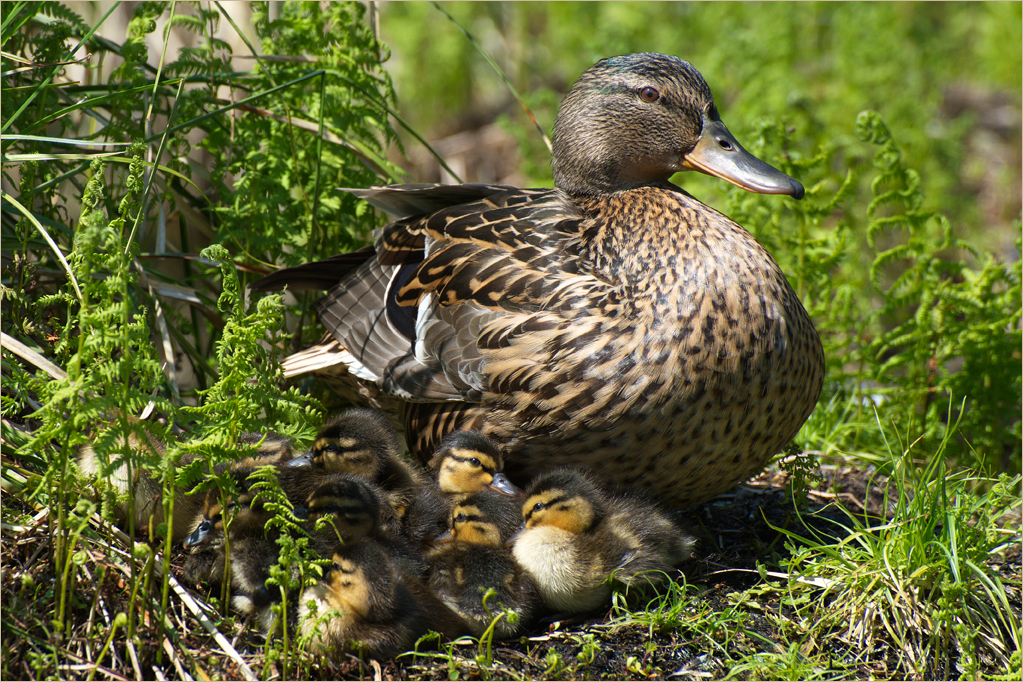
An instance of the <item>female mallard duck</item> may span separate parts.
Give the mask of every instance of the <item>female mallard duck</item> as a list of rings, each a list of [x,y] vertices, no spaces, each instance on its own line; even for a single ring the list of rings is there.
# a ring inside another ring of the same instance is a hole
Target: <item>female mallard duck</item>
[[[710,498],[758,471],[793,438],[816,404],[823,384],[824,356],[814,325],[774,259],[745,229],[668,181],[677,171],[699,170],[754,192],[803,197],[801,184],[746,152],[721,122],[708,85],[692,65],[673,56],[645,53],[602,59],[580,77],[564,100],[553,129],[553,190],[488,185],[375,187],[351,192],[399,219],[381,229],[375,247],[273,274],[256,284],[256,289],[333,287],[319,306],[321,318],[334,337],[332,362],[344,364],[351,375],[405,401],[406,436],[413,452],[425,461],[439,437],[452,430],[478,429],[504,447],[509,475],[537,474],[556,465],[585,465],[603,481],[650,492],[675,507],[686,507]]]
[[[659,582],[690,555],[693,540],[653,506],[636,499],[606,496],[586,475],[564,468],[543,475],[531,485],[522,508],[524,527],[512,538],[514,559],[535,579],[544,602],[552,609],[565,613],[587,613],[605,606],[610,598],[612,581],[629,586],[638,582]]]
[[[380,544],[368,539],[338,547],[333,557],[333,563],[323,581],[305,590],[300,599],[299,619],[301,635],[309,638],[311,651],[338,655],[344,650],[377,659],[388,659],[413,647],[418,639],[432,630],[449,639],[467,633],[466,624],[421,583],[405,574],[399,567],[393,554]]]
[[[436,473],[439,490],[454,504],[481,490],[488,489],[509,496],[521,496],[522,492],[502,472],[504,465],[502,453],[493,441],[477,431],[458,431],[448,435],[439,443],[433,457],[428,464],[429,469]]]
[[[429,588],[466,622],[474,636],[481,637],[493,622],[495,637],[503,639],[517,636],[536,612],[538,601],[536,586],[531,576],[520,567],[505,544],[522,522],[519,501],[511,497],[485,489],[459,502],[453,511],[450,531],[427,557],[430,567]],[[510,622],[507,616],[509,612],[515,615],[515,622]]]

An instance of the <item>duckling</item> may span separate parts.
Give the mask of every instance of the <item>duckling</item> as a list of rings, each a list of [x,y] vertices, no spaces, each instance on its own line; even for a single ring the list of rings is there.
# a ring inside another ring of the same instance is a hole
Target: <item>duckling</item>
[[[542,598],[549,607],[562,613],[587,613],[603,607],[610,597],[612,579],[627,586],[639,580],[654,582],[661,580],[690,555],[694,541],[654,506],[637,499],[607,496],[587,476],[575,470],[559,469],[537,478],[528,491],[522,509],[523,527],[512,540],[514,558],[536,581]]]
[[[394,556],[399,568],[411,576],[420,577],[425,575],[427,566],[418,553],[398,532],[400,523],[384,500],[384,493],[380,488],[359,477],[342,474],[333,474],[323,480],[310,496],[305,507],[295,509],[296,516],[307,519],[306,528],[313,538],[312,546],[323,558],[330,558],[337,544],[346,544],[369,538],[385,546]],[[316,531],[316,521],[327,515],[331,516],[326,526]]]
[[[378,411],[361,408],[353,408],[342,412],[323,426],[314,442],[309,459],[314,470],[360,476],[384,490],[386,502],[398,520],[391,528],[415,547],[427,547],[431,540],[447,528],[448,506],[422,473],[402,460],[399,452],[400,442],[398,434],[388,417]]]
[[[223,500],[219,486],[213,486],[200,496],[201,510],[193,524],[192,531],[183,541],[183,547],[189,550],[189,556],[184,565],[183,575],[187,582],[194,585],[202,583],[217,585],[223,580],[225,569],[224,528],[229,516],[232,541],[232,557],[234,558],[234,539],[262,534],[270,514],[260,503],[253,505],[254,493],[248,488],[251,484],[247,476],[253,471],[253,467],[241,467],[230,470],[238,494]]]
[[[499,640],[517,636],[535,614],[538,603],[537,589],[533,578],[517,564],[505,543],[520,525],[521,517],[518,500],[485,488],[459,503],[453,511],[450,530],[441,544],[428,555],[430,569],[429,588],[463,619],[475,637],[481,637],[500,612],[508,610],[517,616],[515,624],[503,617],[496,622],[493,633]],[[492,590],[493,594],[488,598],[487,593]]]
[[[306,589],[300,599],[299,618],[301,635],[308,638],[312,652],[338,654],[344,650],[375,659],[388,659],[413,647],[420,637],[432,630],[449,639],[467,633],[466,624],[419,581],[404,574],[398,566],[394,556],[385,546],[368,538],[336,548],[332,564],[324,581]]]
[[[333,473],[345,473],[362,476],[392,494],[400,495],[404,492],[426,483],[425,476],[401,459],[399,435],[388,417],[379,411],[363,408],[354,408],[343,411],[325,424],[318,433],[311,451],[311,465]]]
[[[509,496],[521,496],[523,492],[502,473],[504,462],[500,448],[489,438],[477,431],[457,431],[446,436],[439,444],[428,466],[436,475],[439,488],[453,506],[485,487]]]
[[[162,495],[163,491],[161,483],[153,478],[148,467],[135,466],[132,472],[132,480],[129,485],[127,464],[123,463],[110,472],[92,442],[80,448],[78,465],[80,470],[87,475],[108,480],[121,500],[114,503],[113,510],[116,524],[126,530],[129,528],[129,516],[133,518],[135,530],[149,528],[151,536],[157,527],[166,521]],[[191,526],[201,507],[201,497],[187,494],[194,485],[183,488],[177,488],[173,508],[173,517],[168,529],[175,543],[180,542],[189,534]],[[138,435],[132,432],[127,441],[129,449],[136,453],[135,461],[162,458],[167,449],[166,444],[149,434]],[[106,461],[113,462],[121,457],[120,450],[125,441],[119,437],[107,456]],[[197,458],[194,454],[184,454],[179,461],[178,466],[186,466]],[[136,422],[141,421],[130,416],[129,421]]]
[[[283,435],[271,432],[247,432],[238,437],[238,443],[244,446],[255,447],[256,451],[253,455],[241,458],[233,462],[233,466],[257,466],[271,464],[286,464],[300,457],[293,451],[293,443],[291,439]]]
[[[271,605],[280,599],[279,591],[266,585],[272,566],[278,562],[279,546],[277,542],[280,532],[276,529],[266,529],[266,523],[273,516],[251,487],[255,480],[248,477],[256,467],[237,467],[229,470],[238,491],[225,502],[217,485],[211,488],[203,496],[202,519],[183,544],[191,552],[184,565],[183,576],[190,584],[206,583],[215,587],[224,581],[227,570],[227,551],[230,547],[230,579],[233,607],[245,615],[255,615],[265,631],[273,630],[275,619]]]

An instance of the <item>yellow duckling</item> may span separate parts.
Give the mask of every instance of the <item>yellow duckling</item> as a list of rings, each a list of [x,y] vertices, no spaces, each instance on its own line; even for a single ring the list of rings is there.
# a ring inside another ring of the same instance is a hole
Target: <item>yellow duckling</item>
[[[394,556],[385,546],[369,539],[337,547],[333,557],[333,563],[323,582],[306,589],[300,599],[299,618],[301,635],[307,638],[312,652],[338,655],[345,650],[376,659],[388,659],[413,647],[418,639],[430,631],[436,631],[446,638],[458,637],[468,631],[461,619],[417,580],[401,572]]]
[[[453,511],[450,530],[441,544],[428,555],[430,569],[429,588],[466,622],[474,636],[481,637],[494,622],[494,634],[499,640],[518,636],[534,615],[538,604],[537,589],[532,577],[517,564],[505,543],[522,522],[517,499],[485,489],[469,497],[457,505]],[[507,616],[514,613],[514,624]]]
[[[538,477],[527,493],[522,509],[523,527],[513,539],[513,555],[520,565],[533,576],[545,603],[553,610],[564,613],[587,613],[606,606],[611,593],[612,580],[627,586],[639,580],[657,582],[671,575],[673,568],[688,558],[694,541],[654,506],[636,499],[608,496],[584,474],[568,469],[560,469]]]
[[[428,466],[436,475],[440,491],[454,504],[485,488],[511,496],[521,496],[522,492],[503,474],[504,462],[500,448],[489,438],[477,431],[459,431],[448,435],[439,444]]]

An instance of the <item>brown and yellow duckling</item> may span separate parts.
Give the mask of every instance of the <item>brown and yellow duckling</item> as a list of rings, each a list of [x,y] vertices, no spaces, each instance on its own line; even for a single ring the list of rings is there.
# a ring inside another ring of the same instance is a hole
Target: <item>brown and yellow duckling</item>
[[[516,563],[509,548],[504,545],[521,525],[520,500],[485,489],[461,501],[453,510],[450,531],[427,557],[430,567],[429,588],[466,622],[474,636],[481,637],[493,623],[496,638],[505,639],[518,636],[536,614],[539,599],[536,586],[531,576]]]
[[[152,526],[153,530],[165,521],[162,486],[145,467],[136,467],[133,473],[133,483],[129,487],[127,479],[127,466],[123,464],[108,472],[94,446],[91,442],[82,448],[79,457],[79,467],[84,473],[110,480],[117,493],[127,497],[130,489],[136,529]],[[238,440],[239,447],[246,450],[254,448],[255,451],[220,467],[247,468],[269,464],[283,464],[295,458],[290,439],[277,433],[243,433]],[[175,493],[172,522],[170,528],[173,542],[182,542],[193,532],[203,509],[204,495],[190,494],[198,482],[189,486],[176,488]],[[133,434],[128,440],[130,449],[136,452],[139,459],[163,457],[167,449],[166,444],[151,436],[139,437]],[[116,505],[115,512],[120,525],[127,527],[129,503],[121,502]],[[199,457],[191,453],[185,453],[176,464],[180,468],[192,463]],[[121,454],[115,450],[108,457],[114,462]]]
[[[400,533],[401,522],[386,503],[384,491],[360,477],[343,474],[332,474],[325,478],[312,493],[304,507],[295,509],[296,516],[306,519],[306,527],[313,539],[312,546],[321,557],[330,558],[336,546],[369,538],[383,545],[392,553],[399,568],[411,576],[422,577],[426,571],[426,565],[417,549],[410,545]]]
[[[824,354],[815,326],[779,266],[748,231],[670,182],[675,173],[692,169],[718,177],[749,191],[802,198],[801,184],[748,153],[723,125],[707,82],[692,65],[674,56],[643,52],[602,59],[581,75],[562,102],[553,130],[553,189],[522,189],[500,185],[392,186],[349,191],[398,219],[382,228],[374,247],[270,275],[254,285],[258,291],[282,287],[331,288],[318,310],[339,351],[333,355],[355,378],[405,402],[406,439],[414,455],[427,462],[436,441],[452,430],[478,429],[505,448],[507,472],[514,477],[539,475],[553,466],[586,466],[604,483],[646,491],[679,509],[705,501],[757,472],[792,439],[817,404],[824,378]]]
[[[594,611],[608,604],[613,582],[627,586],[640,582],[656,583],[669,578],[676,567],[690,556],[694,541],[654,506],[640,500],[606,495],[589,477],[577,471],[562,469],[540,476],[529,489],[521,509],[524,526],[513,539],[513,554],[517,562],[533,576],[546,606],[560,613],[575,614]]]
[[[183,547],[189,550],[189,556],[185,563],[183,575],[187,582],[194,585],[205,582],[213,586],[220,584],[224,577],[226,561],[225,544],[227,537],[224,529],[230,529],[232,565],[236,557],[237,541],[245,537],[260,537],[264,535],[266,523],[272,515],[255,497],[255,491],[251,490],[252,480],[248,478],[254,467],[243,467],[230,469],[230,475],[234,480],[235,493],[228,493],[215,485],[199,496],[201,508],[190,533],[183,541]]]
[[[504,461],[500,448],[490,439],[477,431],[458,431],[448,435],[439,444],[428,466],[430,470],[435,472],[439,489],[453,505],[486,488],[502,494],[515,497],[523,494],[503,473]]]
[[[376,659],[388,659],[413,647],[418,639],[431,630],[438,632],[448,639],[460,636],[468,631],[464,622],[421,583],[401,570],[395,557],[385,546],[370,539],[337,547],[333,563],[323,581],[305,590],[300,597],[299,621],[301,634],[310,638],[310,647],[313,652],[338,655],[345,651]]]
[[[434,537],[446,529],[448,508],[445,502],[423,473],[403,460],[400,454],[400,440],[399,435],[387,416],[376,410],[355,408],[344,411],[326,423],[319,432],[307,460],[314,470],[360,476],[384,491],[386,502],[398,520],[391,528],[416,547],[427,547]],[[288,475],[298,476],[302,467],[295,467],[296,471]]]

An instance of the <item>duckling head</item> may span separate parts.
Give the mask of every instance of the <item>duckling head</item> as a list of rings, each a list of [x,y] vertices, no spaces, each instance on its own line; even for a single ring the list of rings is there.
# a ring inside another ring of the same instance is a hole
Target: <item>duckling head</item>
[[[522,491],[511,483],[503,473],[504,463],[501,451],[491,439],[476,431],[461,431],[450,434],[442,440],[430,462],[430,467],[437,471],[438,486],[444,494],[470,494],[485,488],[489,488],[505,495],[522,496]]]
[[[488,489],[484,489],[467,498],[456,505],[452,512],[449,532],[443,535],[439,540],[452,540],[493,547],[502,547],[521,525],[521,516],[518,503],[515,499],[503,494],[496,493]]]
[[[327,516],[329,526],[334,528],[342,542],[352,542],[372,534],[377,530],[381,518],[382,508],[381,497],[367,482],[354,476],[339,474],[329,478],[316,487],[309,497],[304,511],[299,508],[295,510],[297,516],[305,515],[312,522]]]
[[[356,408],[342,412],[324,425],[319,432],[312,448],[312,465],[329,472],[353,474],[372,480],[376,478],[388,458],[399,456],[399,443],[397,433],[386,416],[373,410]]]
[[[673,56],[651,53],[638,53],[602,59],[581,75],[565,98],[554,122],[552,167],[555,185],[573,196],[601,195],[657,183],[667,183],[672,175],[683,170],[695,170],[713,175],[752,192],[790,195],[798,199],[804,195],[803,185],[745,151],[721,121],[710,90],[702,75],[687,62]]]
[[[263,505],[255,499],[255,492],[250,490],[247,478],[252,469],[231,469],[231,475],[235,482],[236,493],[226,493],[223,497],[221,487],[214,486],[207,490],[203,497],[202,512],[194,529],[183,542],[184,548],[190,549],[209,544],[221,544],[226,523],[234,534],[244,534],[261,531],[270,515]]]
[[[597,525],[607,514],[607,502],[596,484],[579,472],[563,469],[540,476],[532,485],[522,506],[522,520],[526,530],[542,526],[555,527],[573,534],[584,533]]]

